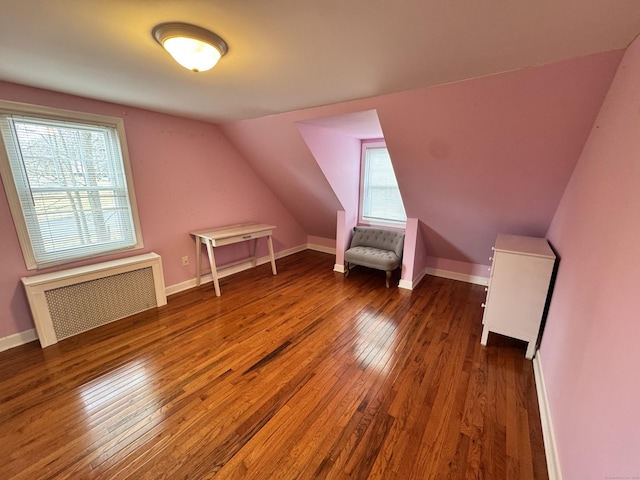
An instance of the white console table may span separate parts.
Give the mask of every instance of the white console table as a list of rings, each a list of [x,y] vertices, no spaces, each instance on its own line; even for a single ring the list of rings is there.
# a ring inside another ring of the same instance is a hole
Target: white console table
[[[277,275],[272,240],[272,230],[276,228],[272,225],[251,223],[247,223],[189,232],[195,237],[196,243],[196,265],[197,285],[199,286],[201,282],[201,246],[205,244],[211,269],[216,296],[221,296],[217,269],[214,254],[214,247],[222,246],[247,241],[254,239],[253,256],[242,260],[242,262],[251,260],[255,268],[257,259],[256,260],[257,239],[263,237],[267,237],[273,275]]]

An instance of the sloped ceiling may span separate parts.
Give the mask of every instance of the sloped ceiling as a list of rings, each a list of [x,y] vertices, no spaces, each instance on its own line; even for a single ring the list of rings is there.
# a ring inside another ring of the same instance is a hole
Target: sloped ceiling
[[[355,130],[367,125],[339,119],[343,116],[375,110],[389,147],[408,215],[419,219],[428,250],[436,257],[482,263],[497,232],[544,234],[623,51],[640,31],[640,10],[637,0],[542,0],[533,2],[458,0],[322,0],[310,1],[288,0],[111,0],[107,2],[68,0],[3,0],[0,17],[0,79],[7,81],[219,123],[223,131],[310,235],[334,238],[337,211],[349,202],[343,185],[337,185],[330,160],[315,158],[334,134],[352,138]],[[214,31],[227,41],[230,51],[212,71],[194,75],[176,64],[153,40],[150,32],[156,24],[169,21],[189,22]]]
[[[299,132],[292,117],[286,114],[281,116],[276,116],[221,125],[223,132],[252,166],[309,235],[327,238],[334,238],[336,229],[336,212],[342,208],[341,204]]]
[[[373,123],[362,120],[372,117],[367,112],[375,112],[388,146],[408,216],[419,220],[429,256],[477,264],[488,264],[488,255],[498,233],[544,236],[623,53],[612,52],[438,87],[416,90],[221,125],[222,130],[245,156],[311,235],[335,238],[336,210],[345,206],[344,188],[326,165],[332,158],[324,154],[356,132],[366,135]],[[323,130],[312,141],[308,131],[299,126]],[[337,153],[333,160],[338,163],[349,161]],[[357,152],[351,156],[356,165],[360,160]]]
[[[236,121],[316,106],[438,85],[627,47],[640,30],[640,11],[637,0],[547,0],[525,1],[501,0],[307,0],[111,0],[107,1],[51,0],[2,0],[0,18],[0,79],[7,81],[216,122]],[[193,23],[218,33],[229,44],[229,52],[211,72],[195,74],[177,65],[151,38],[152,27],[167,20]]]

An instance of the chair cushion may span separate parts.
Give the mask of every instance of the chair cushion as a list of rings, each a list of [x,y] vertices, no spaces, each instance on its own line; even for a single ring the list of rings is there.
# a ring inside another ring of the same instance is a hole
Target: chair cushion
[[[389,271],[393,270],[400,266],[401,258],[392,251],[373,247],[361,246],[355,246],[345,251],[345,261],[366,267]]]
[[[388,250],[394,252],[398,258],[402,256],[405,235],[403,231],[394,230],[370,227],[355,227],[353,236],[351,240],[350,247],[355,247],[359,246],[372,247],[383,250]]]

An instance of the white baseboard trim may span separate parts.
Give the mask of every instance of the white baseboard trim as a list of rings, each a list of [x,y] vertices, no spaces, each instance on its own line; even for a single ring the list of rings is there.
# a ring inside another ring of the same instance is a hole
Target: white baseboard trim
[[[0,352],[31,342],[38,339],[38,337],[35,329],[29,329],[6,337],[0,338]]]
[[[335,255],[336,251],[336,249],[335,248],[321,245],[309,243],[307,243],[305,248],[312,250],[324,253]]]
[[[456,280],[479,285],[487,285],[487,278],[485,277],[466,274],[429,267],[425,267],[419,274],[419,275],[412,280],[407,280],[401,279],[398,286],[408,290],[413,290],[423,279],[427,275]]]
[[[562,476],[555,438],[547,394],[540,357],[539,350],[533,360],[533,364],[536,388],[538,398],[545,450],[549,480],[562,480]]]
[[[456,280],[479,285],[487,285],[488,278],[484,277],[475,275],[466,274],[444,270],[430,267],[426,267],[423,274],[426,274],[438,277]]]
[[[277,252],[274,255],[275,259],[278,259],[301,252],[309,248],[306,244],[305,245],[301,245]],[[265,256],[258,259],[258,265],[266,264],[270,262],[270,256]]]
[[[252,262],[250,260],[238,263],[230,267],[218,269],[218,279],[222,278],[253,268]],[[165,292],[167,296],[196,287],[197,285],[196,277],[183,282],[166,287]],[[302,246],[295,247],[275,253],[274,256],[276,260],[305,250],[307,249],[307,245],[300,245]],[[210,270],[208,270],[201,276],[201,284],[211,283],[213,280]],[[257,265],[265,264],[270,262],[270,257],[268,255],[257,259]]]
[[[424,270],[420,272],[418,276],[413,279],[413,284],[414,288],[416,286],[423,280],[427,273],[425,268]]]
[[[426,268],[419,273],[417,277],[416,277],[412,280],[408,280],[400,279],[398,287],[403,289],[412,290],[422,281],[424,277],[427,273]]]
[[[345,267],[343,264],[339,264],[335,263],[333,271],[335,272],[344,274],[346,270],[345,271]]]
[[[413,290],[422,280],[427,274],[436,277],[447,278],[451,280],[457,280],[461,282],[472,283],[478,285],[487,285],[487,278],[476,275],[471,275],[464,273],[452,272],[448,270],[443,270],[439,268],[425,267],[418,275],[417,277],[412,280],[400,280],[398,287],[409,290]]]

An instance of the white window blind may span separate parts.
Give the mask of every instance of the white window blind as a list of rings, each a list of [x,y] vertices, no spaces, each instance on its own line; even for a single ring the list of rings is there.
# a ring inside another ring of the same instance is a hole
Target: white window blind
[[[406,222],[406,214],[389,154],[387,148],[379,143],[371,144],[364,143],[363,148],[362,181],[361,206],[361,221],[368,223],[401,222]]]
[[[22,217],[28,236],[30,252],[25,252],[26,268],[41,267],[141,246],[137,225],[129,193],[126,170],[116,127],[2,113],[0,117],[0,127]],[[16,220],[16,212],[12,211],[17,230],[20,222]]]

